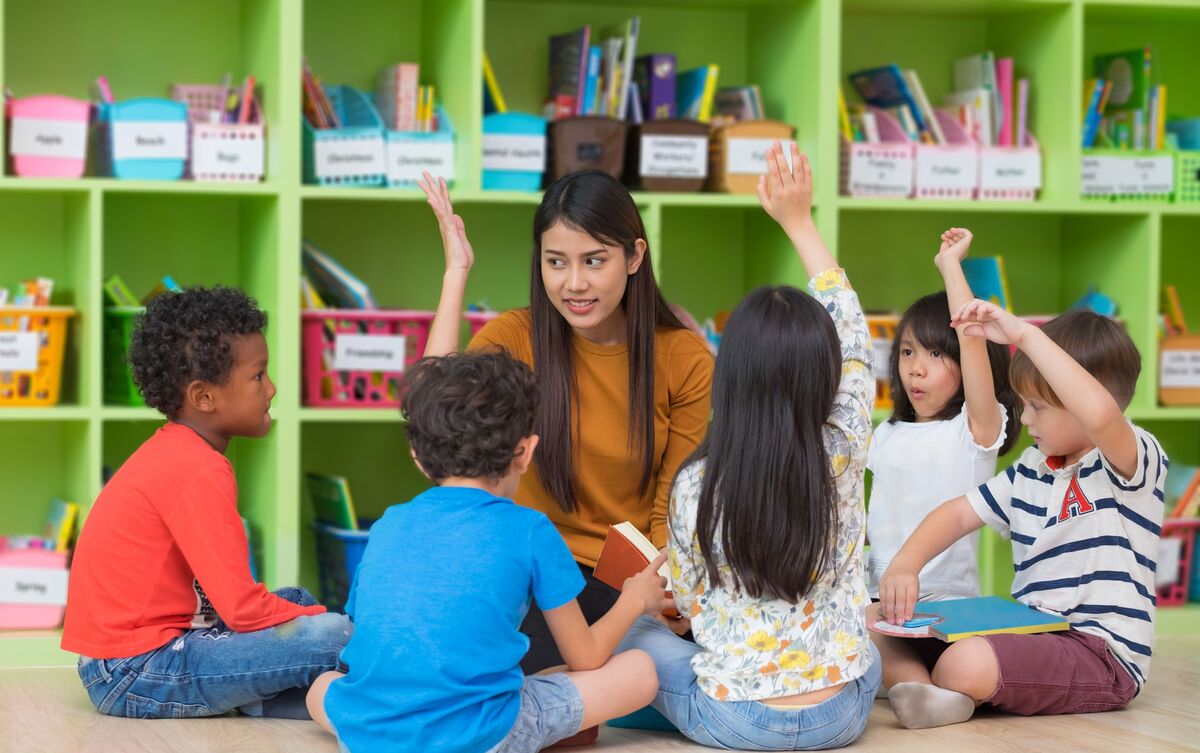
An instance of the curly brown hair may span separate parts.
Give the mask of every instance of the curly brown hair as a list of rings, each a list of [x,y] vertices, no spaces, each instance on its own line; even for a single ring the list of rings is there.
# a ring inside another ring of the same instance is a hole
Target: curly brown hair
[[[403,414],[407,421],[405,429],[411,447],[421,468],[435,483],[451,477],[481,478],[493,481],[505,475],[514,459],[518,442],[533,434],[538,401],[536,380],[531,368],[502,351],[484,351],[422,359],[407,371],[401,389]]]

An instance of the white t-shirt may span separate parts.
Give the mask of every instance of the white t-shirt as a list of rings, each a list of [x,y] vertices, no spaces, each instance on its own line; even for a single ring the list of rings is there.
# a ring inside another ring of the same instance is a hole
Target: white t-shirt
[[[868,589],[872,598],[878,598],[879,581],[897,552],[926,516],[942,503],[972,491],[994,476],[998,450],[1007,437],[1007,412],[997,403],[1002,416],[1001,431],[991,447],[978,446],[969,429],[965,402],[962,411],[954,419],[914,423],[904,422],[884,423],[876,428],[868,456],[868,468],[874,474],[868,508],[867,533],[870,544],[868,567]],[[935,598],[962,598],[978,596],[980,591],[978,568],[978,531],[961,539],[928,563],[919,575],[922,593],[936,593]]]

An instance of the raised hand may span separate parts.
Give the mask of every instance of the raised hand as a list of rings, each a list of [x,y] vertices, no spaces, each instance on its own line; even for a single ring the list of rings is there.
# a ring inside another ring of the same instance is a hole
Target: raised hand
[[[473,250],[465,232],[465,226],[461,216],[454,213],[446,182],[441,178],[434,178],[429,172],[424,172],[423,177],[418,182],[437,218],[443,243],[447,271],[456,270],[467,271],[472,267],[474,259]]]
[[[811,167],[807,155],[801,154],[795,144],[790,144],[792,169],[788,169],[788,163],[780,143],[776,142],[767,152],[766,159],[768,169],[767,174],[760,177],[756,190],[761,204],[766,212],[788,232],[793,232],[803,223],[811,219],[813,196],[813,181]]]
[[[964,228],[950,228],[942,234],[940,247],[934,262],[939,265],[948,262],[960,264],[967,255],[973,236],[971,232]]]
[[[962,306],[952,314],[951,325],[956,328],[962,327],[962,333],[971,336],[982,336],[993,342],[1011,345],[1019,345],[1029,325],[1015,316],[1010,312],[993,303],[975,299]]]

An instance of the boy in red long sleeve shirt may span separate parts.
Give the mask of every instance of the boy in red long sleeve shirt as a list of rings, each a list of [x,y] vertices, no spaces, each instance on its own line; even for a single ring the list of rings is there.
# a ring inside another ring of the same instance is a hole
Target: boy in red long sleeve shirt
[[[245,293],[231,288],[195,289],[154,298],[136,328],[129,353],[134,379],[146,403],[162,412],[169,420],[126,461],[98,496],[79,539],[70,578],[62,648],[80,654],[79,673],[91,700],[101,712],[118,716],[157,718],[220,715],[236,708],[249,715],[308,718],[303,695],[316,677],[334,667],[352,629],[346,616],[328,613],[303,588],[270,592],[250,576],[247,541],[237,507],[237,486],[231,463],[223,455],[232,437],[264,437],[271,429],[270,403],[276,391],[267,373],[266,316]]]

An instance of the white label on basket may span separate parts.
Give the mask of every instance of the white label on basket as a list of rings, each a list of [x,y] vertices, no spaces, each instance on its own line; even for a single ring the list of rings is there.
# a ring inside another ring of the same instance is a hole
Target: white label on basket
[[[1170,193],[1174,188],[1174,162],[1170,156],[1127,157],[1121,156],[1099,155],[1083,157],[1081,164],[1081,174],[1082,194],[1087,195],[1137,195]]]
[[[1179,583],[1180,574],[1179,570],[1184,540],[1180,538],[1165,536],[1159,540],[1156,560],[1155,581],[1156,588],[1164,588]],[[1191,574],[1184,574],[1185,579]]]
[[[1042,184],[1041,175],[1041,154],[1039,149],[1018,149],[1008,150],[993,148],[986,148],[981,151],[980,166],[980,188],[991,190],[1040,189]]]
[[[763,175],[767,173],[766,152],[779,139],[753,138],[729,138],[726,145],[726,173],[732,175]],[[796,142],[789,140],[781,141],[789,170],[793,169],[791,153],[791,145]]]
[[[893,151],[852,150],[851,154],[848,187],[851,195],[908,197],[912,192],[914,167],[911,149],[902,146]]]
[[[13,332],[0,332],[0,372],[11,371],[36,371],[38,366],[38,356],[40,345],[40,335],[35,332]]]
[[[389,182],[413,182],[422,177],[422,172],[427,171],[435,177],[443,178],[447,181],[453,181],[455,177],[454,142],[446,139],[411,139],[413,140],[388,141],[386,146],[387,156],[387,174]]]
[[[530,172],[539,173],[545,171],[546,153],[546,138],[541,135],[485,134],[483,138],[482,166],[484,170]]]
[[[918,189],[974,189],[977,184],[978,154],[975,149],[918,148],[916,158],[915,182]]]
[[[203,138],[196,138],[193,142],[193,174],[227,174],[262,175],[264,170],[264,144],[262,138],[222,138],[215,135]]]
[[[1165,388],[1188,389],[1200,389],[1200,350],[1179,350],[1170,349],[1162,351],[1160,363],[1160,387]]]
[[[688,178],[707,178],[708,158],[708,139],[702,136],[643,135],[640,140],[639,175],[643,177]]]
[[[336,338],[336,347],[333,369],[340,370],[395,372],[403,371],[406,353],[406,336],[338,334]]]
[[[130,159],[186,159],[188,152],[187,135],[188,127],[185,121],[117,121],[112,123],[112,155],[115,160]]]
[[[369,175],[379,175],[385,173],[384,156],[384,145],[382,135],[352,139],[324,139],[316,140],[314,145],[315,173],[318,178],[342,178]]]
[[[63,568],[0,567],[0,603],[13,603],[27,605],[62,605],[66,603],[67,594],[68,570]]]
[[[873,353],[872,364],[875,377],[880,380],[888,381],[890,378],[890,362],[892,343],[892,338],[872,338],[873,348]]]
[[[88,125],[86,121],[71,121],[25,118],[14,118],[12,122],[11,153],[17,156],[46,157],[69,159],[81,159],[85,157]]]

